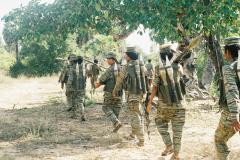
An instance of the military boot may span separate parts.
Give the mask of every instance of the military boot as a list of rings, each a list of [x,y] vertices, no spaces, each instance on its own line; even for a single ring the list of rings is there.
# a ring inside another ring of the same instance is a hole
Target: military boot
[[[172,145],[167,145],[165,149],[162,153],[161,155],[164,156],[166,156],[173,153],[173,149]]]
[[[139,140],[138,144],[137,142],[138,147],[144,147],[144,140]]]
[[[73,107],[69,107],[69,109],[68,107],[66,111],[69,112],[73,111]]]
[[[114,133],[118,132],[118,131],[122,126],[121,122],[116,122],[114,125],[113,133],[114,131]]]
[[[170,159],[171,160],[180,160],[179,154],[178,153],[174,153]]]
[[[135,139],[135,135],[131,134],[129,136],[125,136],[124,138],[130,141]]]
[[[84,115],[82,115],[81,120],[82,121],[86,121],[86,119]]]

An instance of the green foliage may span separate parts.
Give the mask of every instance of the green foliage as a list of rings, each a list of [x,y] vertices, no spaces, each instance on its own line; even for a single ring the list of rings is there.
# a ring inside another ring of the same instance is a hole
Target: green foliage
[[[137,28],[141,24],[152,31],[151,37],[160,43],[167,39],[173,41],[181,40],[184,38],[189,38],[201,34],[205,36],[213,35],[214,36],[227,36],[231,33],[239,33],[240,24],[239,13],[240,4],[239,0],[224,1],[220,0],[213,0],[215,1],[205,0],[194,1],[184,0],[179,1],[173,0],[168,0],[164,1],[158,0],[140,1],[98,0],[58,0],[51,4],[44,4],[37,0],[33,0],[27,6],[16,9],[12,11],[2,19],[5,21],[4,34],[4,38],[7,44],[19,43],[23,47],[32,47],[35,49],[24,49],[28,51],[20,52],[25,60],[27,65],[33,66],[32,74],[41,73],[38,75],[45,75],[46,72],[51,74],[59,69],[51,65],[59,64],[53,60],[56,56],[64,57],[64,51],[57,54],[43,44],[49,45],[51,42],[51,46],[61,46],[63,41],[67,40],[69,34],[76,34],[78,47],[82,47],[80,53],[88,56],[95,55],[102,55],[110,50],[117,51],[115,44],[111,45],[113,40],[110,37],[106,43],[98,34],[107,35],[126,35]],[[43,40],[45,36],[56,37],[56,39],[50,38],[53,42]],[[51,68],[45,68],[44,63]],[[91,39],[93,34],[97,35]],[[31,45],[36,42],[35,46]],[[55,40],[60,39],[61,41]]]
[[[114,42],[112,37],[111,36],[95,35],[92,41],[89,42],[81,48],[80,53],[82,55],[81,53],[83,53],[84,56],[88,56],[91,57],[95,56],[99,57],[104,58],[104,57],[107,53],[111,51],[117,54],[119,59],[120,57],[120,53],[119,55],[118,48],[119,44],[116,42]]]
[[[203,75],[204,69],[206,65],[208,57],[204,50],[200,50],[197,54],[197,63],[196,61],[197,65],[197,75],[199,79],[201,79]]]
[[[61,68],[62,62],[56,59],[59,56],[63,55],[66,51],[66,46],[65,41],[60,40],[55,37],[49,36],[45,37],[44,37],[38,42],[33,42],[27,45],[23,46],[20,54],[23,56],[22,61],[22,63],[15,64],[11,67],[10,72],[13,77],[15,77],[19,75],[20,74],[24,74],[28,76],[44,76],[50,74],[57,73]]]
[[[216,78],[211,82],[209,89],[209,92],[211,96],[216,97],[218,96],[218,87],[217,83]]]
[[[21,63],[23,62],[18,62],[20,63],[14,63],[14,64],[10,66],[9,71],[10,76],[16,78],[20,75],[23,74],[27,73],[27,67],[23,64]]]
[[[0,47],[0,70],[7,71],[8,71],[11,65],[13,65],[13,64],[15,61],[15,59],[13,55],[9,53],[7,53],[4,49]]]

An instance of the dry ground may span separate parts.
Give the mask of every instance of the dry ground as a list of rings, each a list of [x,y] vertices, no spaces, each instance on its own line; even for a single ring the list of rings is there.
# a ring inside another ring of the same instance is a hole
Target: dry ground
[[[150,141],[146,134],[146,144],[144,148],[138,148],[135,141],[127,142],[123,137],[129,134],[130,129],[126,112],[126,108],[124,108],[120,118],[125,124],[123,128],[116,134],[111,133],[112,128],[111,124],[102,113],[100,105],[91,105],[86,109],[87,121],[83,123],[76,119],[70,119],[66,109],[66,104],[64,94],[57,83],[57,77],[51,77],[31,79],[23,78],[17,79],[13,79],[5,77],[0,77],[0,160],[81,160],[113,160],[117,159],[122,160],[160,160],[164,159],[160,154],[164,146],[154,124],[154,111],[151,118],[150,135]],[[185,160],[215,160],[213,136],[218,122],[219,116],[216,111],[211,100],[201,100],[188,102],[187,109],[187,118],[183,134],[182,157]],[[236,135],[230,140],[229,145],[232,151],[231,156],[231,160],[236,160],[240,159],[240,140],[239,135]],[[97,101],[101,101],[101,94],[98,92],[96,97]]]

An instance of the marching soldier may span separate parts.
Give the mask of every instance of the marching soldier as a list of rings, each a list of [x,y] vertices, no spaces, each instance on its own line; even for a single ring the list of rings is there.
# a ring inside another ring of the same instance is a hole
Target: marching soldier
[[[144,132],[143,113],[143,109],[141,104],[144,91],[143,89],[144,85],[140,82],[143,80],[142,73],[145,71],[141,71],[138,59],[138,55],[136,51],[132,48],[128,47],[126,52],[126,56],[127,64],[119,74],[115,87],[113,91],[113,95],[115,98],[117,94],[120,90],[124,82],[124,89],[127,91],[128,95],[127,101],[129,112],[129,113],[131,124],[132,131],[128,138],[131,139],[135,139],[135,135],[137,137],[139,141],[137,145],[141,147],[144,146]]]
[[[95,89],[95,83],[96,83],[101,69],[100,68],[98,65],[98,60],[94,58],[94,64],[88,64],[90,65],[87,73],[88,78],[90,78],[91,86],[92,91],[90,92],[94,93]]]
[[[225,98],[225,105],[223,105],[221,109],[222,109],[221,117],[219,122],[218,127],[215,132],[215,145],[217,153],[217,158],[220,160],[224,160],[228,159],[228,156],[230,152],[228,147],[226,143],[236,132],[240,131],[240,124],[239,117],[240,119],[239,97],[239,91],[240,87],[239,74],[240,64],[238,54],[239,56],[240,44],[240,37],[237,37],[233,38],[229,38],[225,39],[224,56],[227,61],[227,64],[222,67]]]
[[[153,66],[151,62],[151,59],[148,59],[148,63],[145,65],[147,70],[146,76],[147,78],[147,82],[148,86],[151,86],[152,82],[153,74]]]
[[[165,46],[163,45],[160,51],[159,65],[155,66],[155,73],[153,83],[152,93],[147,107],[148,114],[151,110],[151,106],[153,99],[156,95],[158,96],[157,113],[155,120],[155,123],[162,138],[165,145],[165,149],[162,153],[162,157],[173,153],[171,160],[176,160],[180,159],[179,156],[181,145],[182,132],[185,121],[185,109],[183,105],[184,98],[184,94],[183,89],[180,84],[183,82],[180,79],[183,74],[181,65],[177,63],[170,64],[170,61],[173,56],[174,52],[170,47],[172,46]],[[170,121],[172,125],[173,135],[171,139],[170,134],[168,131],[169,127],[168,125]]]
[[[80,109],[81,119],[83,121],[85,121],[84,111],[84,107],[85,89],[85,84],[86,80],[83,74],[84,74],[83,68],[82,61],[81,57],[77,57],[76,55],[72,54],[68,56],[68,59],[69,63],[65,66],[60,76],[59,81],[60,82],[63,90],[65,84],[66,86],[66,94],[68,106],[69,106],[68,111],[71,111],[72,113],[72,118],[76,118],[77,114],[77,113]]]
[[[110,66],[100,77],[98,81],[95,85],[95,88],[99,88],[102,85],[104,85],[104,104],[102,108],[102,109],[105,114],[112,122],[114,127],[113,132],[117,132],[122,126],[122,125],[119,119],[118,119],[120,111],[121,111],[122,103],[122,98],[121,100],[122,95],[122,91],[120,88],[120,90],[116,96],[117,97],[113,97],[112,92],[115,86],[116,82],[116,81],[120,67],[118,66],[116,56],[114,53],[110,52],[107,56],[107,62]]]

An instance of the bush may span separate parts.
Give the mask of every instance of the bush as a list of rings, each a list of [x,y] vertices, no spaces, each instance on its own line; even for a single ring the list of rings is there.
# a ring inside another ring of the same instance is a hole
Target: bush
[[[0,70],[7,71],[9,70],[10,66],[14,64],[15,59],[13,55],[9,53],[8,53],[2,48],[0,48]]]
[[[16,78],[20,75],[26,73],[27,67],[26,66],[21,63],[23,62],[18,62],[20,63],[14,63],[11,67],[10,65],[9,72],[10,76]]]

